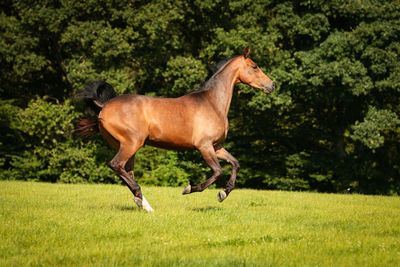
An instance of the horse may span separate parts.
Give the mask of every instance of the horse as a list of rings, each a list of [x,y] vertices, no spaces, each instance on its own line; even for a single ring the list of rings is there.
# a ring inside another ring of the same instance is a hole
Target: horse
[[[199,89],[185,95],[175,98],[163,98],[128,94],[116,96],[112,86],[103,81],[90,82],[79,96],[85,100],[87,109],[95,115],[94,120],[83,119],[79,122],[77,130],[82,135],[92,135],[97,128],[108,143],[118,151],[108,165],[123,181],[128,187],[134,196],[134,200],[137,205],[145,210],[150,212],[154,211],[143,195],[140,187],[134,178],[134,160],[136,152],[145,144],[160,148],[176,150],[198,150],[213,172],[212,176],[202,183],[195,185],[187,185],[183,190],[182,195],[203,191],[222,175],[222,169],[218,160],[223,160],[231,165],[232,172],[225,189],[218,193],[218,201],[223,202],[234,188],[236,179],[240,166],[238,160],[229,153],[222,145],[227,136],[229,127],[228,114],[235,85],[244,83],[269,94],[274,90],[275,84],[249,57],[250,49],[246,48],[242,55],[234,57],[221,66]]]

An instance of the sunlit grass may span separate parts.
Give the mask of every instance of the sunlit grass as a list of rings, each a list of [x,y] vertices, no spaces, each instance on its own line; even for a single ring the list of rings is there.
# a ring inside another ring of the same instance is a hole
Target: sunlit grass
[[[190,266],[269,266],[306,266],[397,266],[400,262],[400,197],[281,192],[276,191],[234,190],[224,203],[217,202],[217,190],[207,190],[202,193],[181,196],[181,188],[143,187],[143,191],[156,213],[149,214],[136,208],[128,188],[116,185],[75,185],[17,182],[0,182],[0,266],[40,265],[97,265]]]

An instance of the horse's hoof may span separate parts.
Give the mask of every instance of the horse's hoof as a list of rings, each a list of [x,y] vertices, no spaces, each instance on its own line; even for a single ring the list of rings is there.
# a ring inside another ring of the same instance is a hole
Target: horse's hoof
[[[143,208],[145,211],[150,212],[154,212],[154,209],[152,208],[144,197],[143,195],[143,199],[138,198],[140,197],[135,197],[134,199],[135,203],[139,206],[137,207]]]
[[[218,198],[219,202],[221,202],[226,199],[227,195],[226,195],[225,191],[220,191],[218,194]]]
[[[154,210],[153,208],[149,206],[147,207],[143,206],[143,209],[146,211],[151,213],[155,211]]]
[[[142,206],[142,207],[145,211],[150,212],[154,212],[154,210],[150,205],[144,196],[143,195]]]
[[[137,206],[141,208],[143,206],[143,202],[141,198],[137,197],[136,198],[135,196],[134,201],[137,205]]]
[[[191,185],[188,185],[183,189],[182,193],[183,195],[191,193]]]

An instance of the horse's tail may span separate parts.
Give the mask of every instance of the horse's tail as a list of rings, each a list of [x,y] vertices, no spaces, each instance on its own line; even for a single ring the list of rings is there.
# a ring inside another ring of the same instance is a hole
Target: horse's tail
[[[98,131],[98,116],[103,106],[103,104],[112,98],[116,97],[116,94],[112,86],[103,80],[96,81],[90,82],[86,85],[84,90],[76,96],[79,99],[83,99],[85,106],[85,113],[90,117],[87,119],[83,118],[79,120],[77,127],[75,130],[76,134],[85,137],[90,136],[94,134]]]

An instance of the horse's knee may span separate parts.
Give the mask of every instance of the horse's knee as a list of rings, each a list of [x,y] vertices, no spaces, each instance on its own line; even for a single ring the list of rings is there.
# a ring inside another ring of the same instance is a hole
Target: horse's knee
[[[233,171],[234,169],[237,173],[240,169],[240,165],[238,160],[234,158],[235,159],[233,159],[230,161],[228,162],[231,164]]]
[[[214,170],[214,176],[217,178],[221,176],[223,172],[221,167],[217,168]]]

